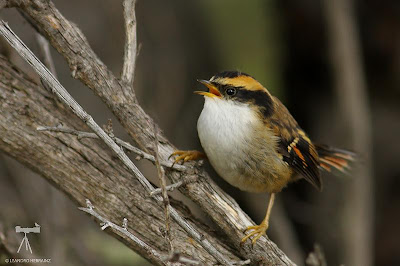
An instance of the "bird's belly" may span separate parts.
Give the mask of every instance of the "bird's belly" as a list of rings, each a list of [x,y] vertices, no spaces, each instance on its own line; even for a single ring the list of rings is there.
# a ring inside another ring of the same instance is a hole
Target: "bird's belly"
[[[242,115],[230,116],[231,113],[225,113],[218,110],[208,110],[205,103],[205,107],[202,112],[198,121],[198,132],[201,143],[211,164],[218,174],[225,180],[232,185],[242,190],[252,192],[279,192],[288,182],[291,175],[290,170],[277,154],[275,149],[276,141],[275,137],[263,128],[260,134],[260,126],[257,119],[244,110],[233,112]],[[216,116],[215,111],[220,111]]]

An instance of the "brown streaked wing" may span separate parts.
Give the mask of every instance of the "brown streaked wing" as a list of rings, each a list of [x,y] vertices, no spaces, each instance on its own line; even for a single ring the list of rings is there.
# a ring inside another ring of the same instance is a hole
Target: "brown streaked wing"
[[[319,190],[322,190],[322,182],[319,169],[319,158],[315,148],[311,141],[302,129],[298,125],[297,123],[286,108],[278,99],[274,97],[276,105],[274,114],[268,119],[267,119],[275,134],[279,137],[278,150],[282,155],[285,162],[292,167],[295,172],[301,175],[309,182]]]

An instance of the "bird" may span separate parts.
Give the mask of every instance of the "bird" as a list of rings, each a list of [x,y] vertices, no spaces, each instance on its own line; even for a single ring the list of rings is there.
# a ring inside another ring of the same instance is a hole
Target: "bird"
[[[174,157],[174,163],[196,160],[207,158],[219,176],[233,186],[248,192],[261,193],[266,192],[270,194],[266,214],[261,224],[247,227],[244,232],[245,236],[241,239],[241,245],[250,239],[253,245],[261,236],[265,235],[269,225],[269,220],[276,195],[290,183],[303,178],[321,192],[323,186],[320,171],[347,172],[350,168],[351,163],[356,159],[356,153],[349,150],[335,148],[325,145],[314,144],[306,133],[299,125],[281,101],[270,93],[263,85],[250,75],[239,71],[225,71],[215,75],[208,80],[197,80],[207,87],[209,91],[195,91],[194,93],[204,96],[204,105],[197,122],[197,130],[201,145],[205,153],[194,150],[175,150],[170,157]]]

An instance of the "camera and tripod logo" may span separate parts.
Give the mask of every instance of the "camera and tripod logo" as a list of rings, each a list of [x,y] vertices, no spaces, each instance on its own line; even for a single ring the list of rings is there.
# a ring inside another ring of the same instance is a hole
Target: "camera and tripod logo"
[[[24,236],[18,249],[17,253],[19,253],[24,243],[25,243],[25,247],[26,251],[30,251],[31,255],[32,253],[32,251],[27,234],[31,233],[35,233],[39,234],[40,232],[40,225],[36,223],[34,227],[29,227],[25,228],[20,226],[16,226],[15,229],[16,233],[24,233]]]
[[[41,232],[41,227],[39,224],[35,223],[34,227],[23,227],[19,226],[19,225],[15,227],[15,232],[17,233],[21,233],[25,234],[21,242],[17,251],[19,254],[23,246],[25,246],[25,250],[30,252],[32,255],[32,251],[31,246],[29,242],[28,235],[30,233],[40,234]],[[49,258],[6,258],[5,261],[6,264],[17,264],[19,265],[23,263],[31,263],[35,264],[40,263],[51,263],[53,259]],[[2,266],[3,264],[0,263]]]

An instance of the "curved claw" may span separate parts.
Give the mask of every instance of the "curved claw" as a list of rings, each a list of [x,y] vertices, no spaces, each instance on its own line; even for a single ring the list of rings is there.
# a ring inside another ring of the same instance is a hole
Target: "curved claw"
[[[169,159],[174,156],[178,156],[174,159],[174,163],[173,164],[181,162],[182,164],[188,161],[197,160],[205,157],[205,154],[201,152],[193,150],[189,151],[186,151],[179,150],[175,151],[170,155],[168,159]]]
[[[253,247],[257,241],[261,236],[265,235],[269,225],[261,224],[260,225],[250,226],[243,232],[246,233],[251,230],[255,230],[252,232],[251,232],[244,237],[242,238],[241,243],[242,244],[246,242],[250,237],[254,237],[251,240]]]

